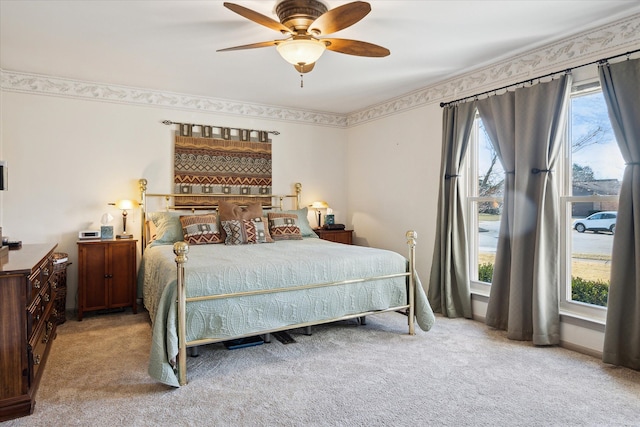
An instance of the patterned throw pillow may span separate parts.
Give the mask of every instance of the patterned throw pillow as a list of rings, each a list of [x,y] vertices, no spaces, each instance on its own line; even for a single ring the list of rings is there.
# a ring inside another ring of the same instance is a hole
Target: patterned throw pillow
[[[222,227],[226,234],[225,241],[225,245],[237,245],[263,243],[273,242],[262,218],[256,218],[249,220],[230,220],[221,222]]]
[[[221,222],[231,220],[250,220],[256,218],[261,218],[263,215],[261,202],[256,202],[250,203],[243,207],[234,203],[221,200],[218,205],[218,212]],[[224,228],[222,230],[222,235],[223,239],[226,239]]]
[[[299,226],[302,237],[309,237],[318,238],[318,235],[314,231],[309,223],[307,215],[308,215],[308,207],[304,207],[296,210],[287,210],[279,212],[281,213],[288,213],[297,215],[297,225]]]
[[[190,244],[212,244],[223,243],[218,224],[217,214],[205,214],[203,215],[196,215],[180,216],[180,222],[182,226],[182,230],[185,241]]]
[[[258,243],[272,243],[275,241],[271,237],[269,230],[267,217],[260,218],[256,218],[252,220],[255,224],[256,230],[258,237]]]
[[[269,231],[271,233],[271,237],[276,241],[281,240],[300,240],[303,238],[299,227],[297,223],[298,216],[296,214],[278,213],[268,213]]]

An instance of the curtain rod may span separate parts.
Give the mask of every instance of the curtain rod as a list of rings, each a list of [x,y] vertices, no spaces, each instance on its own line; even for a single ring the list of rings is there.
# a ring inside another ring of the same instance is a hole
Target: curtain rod
[[[440,103],[440,107],[445,107],[449,105],[481,96],[523,84],[528,82],[531,83],[535,80],[537,80],[563,73],[568,73],[575,69],[598,63],[604,63],[616,58],[625,56],[629,56],[640,51],[640,49],[636,49],[625,53],[601,59],[584,64],[568,68],[567,69],[550,73],[540,76],[514,83],[495,89],[488,90],[477,94],[468,96],[452,101]]]
[[[220,137],[227,140],[232,139],[231,130],[237,131],[237,136],[240,141],[251,141],[251,134],[255,132],[258,136],[258,141],[263,142],[268,142],[268,134],[279,135],[281,132],[272,130],[268,131],[251,129],[235,128],[212,125],[206,125],[191,123],[175,122],[168,120],[160,122],[165,125],[179,125],[179,136],[192,136],[193,127],[200,127],[202,136],[206,138],[211,138],[215,137],[212,129],[218,129],[220,132]]]

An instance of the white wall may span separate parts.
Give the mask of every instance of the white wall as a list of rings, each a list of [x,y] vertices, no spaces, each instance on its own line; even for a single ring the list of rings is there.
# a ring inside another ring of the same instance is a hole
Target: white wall
[[[348,130],[347,175],[349,204],[348,223],[355,229],[355,244],[391,249],[403,254],[407,253],[405,234],[408,230],[417,231],[416,261],[419,275],[426,286],[428,280],[435,236],[436,210],[438,198],[441,145],[441,108],[435,103],[359,125]]]
[[[79,229],[99,229],[102,213],[109,212],[114,216],[114,232],[118,233],[122,228],[120,211],[106,204],[121,198],[139,198],[138,178],[147,178],[149,192],[170,192],[173,172],[172,154],[174,126],[163,126],[162,120],[280,131],[280,135],[272,137],[274,193],[291,195],[295,181],[303,184],[302,200],[305,205],[317,199],[327,200],[335,210],[337,221],[346,222],[347,202],[345,179],[346,129],[256,119],[248,117],[219,115],[161,108],[2,91],[1,108],[1,158],[9,163],[9,190],[1,193],[3,234],[24,243],[58,243],[58,251],[68,253],[72,264],[68,269],[67,308],[77,308],[77,252],[76,243]],[[139,236],[140,224],[139,211],[128,216],[127,229]]]

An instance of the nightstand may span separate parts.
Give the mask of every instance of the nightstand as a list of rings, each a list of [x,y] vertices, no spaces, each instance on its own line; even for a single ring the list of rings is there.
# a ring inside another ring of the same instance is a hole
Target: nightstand
[[[136,292],[136,240],[115,239],[113,240],[96,240],[78,241],[78,321],[82,320],[84,311],[91,311],[124,307],[132,307],[133,313],[137,313]]]
[[[318,229],[314,229],[314,231],[321,239],[345,244],[352,244],[352,236],[353,230],[334,230]]]

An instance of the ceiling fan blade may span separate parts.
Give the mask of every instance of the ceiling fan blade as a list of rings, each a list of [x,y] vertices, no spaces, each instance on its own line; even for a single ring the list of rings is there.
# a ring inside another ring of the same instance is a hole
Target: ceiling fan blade
[[[262,42],[245,45],[238,46],[222,49],[217,50],[217,52],[221,52],[238,50],[249,49],[267,47],[276,46],[279,41],[280,43],[280,40],[276,41],[272,41]]]
[[[384,57],[389,55],[390,51],[383,47],[370,43],[356,40],[329,38],[324,38],[320,41],[327,43],[327,49],[333,51],[345,54],[368,57]]]
[[[234,3],[224,2],[223,5],[230,10],[250,20],[274,30],[278,31],[284,34],[290,34],[293,32],[281,23],[271,18],[249,9]]]
[[[371,7],[369,3],[361,1],[358,1],[346,4],[327,11],[316,19],[309,27],[308,32],[316,35],[333,33],[348,27],[359,21],[371,11]]]

